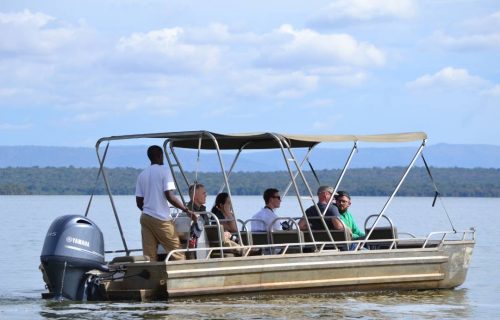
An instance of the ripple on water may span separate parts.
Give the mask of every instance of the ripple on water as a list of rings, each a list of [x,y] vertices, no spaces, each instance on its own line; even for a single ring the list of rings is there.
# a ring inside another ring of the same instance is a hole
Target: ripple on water
[[[467,318],[471,316],[467,301],[467,289],[456,290],[436,290],[401,292],[338,293],[280,295],[264,295],[229,297],[215,297],[200,299],[190,299],[168,302],[129,303],[125,302],[106,302],[92,303],[64,301],[60,302],[40,299],[39,296],[11,297],[0,297],[0,318],[11,319],[158,319],[297,319],[307,318],[316,319],[338,317],[356,319],[370,318],[387,319],[407,318],[440,319]]]

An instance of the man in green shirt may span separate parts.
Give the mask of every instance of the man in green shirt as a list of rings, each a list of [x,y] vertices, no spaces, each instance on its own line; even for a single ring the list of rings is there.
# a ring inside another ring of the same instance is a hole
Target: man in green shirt
[[[341,220],[344,224],[351,232],[353,240],[359,240],[364,238],[365,234],[364,230],[359,229],[353,217],[348,210],[351,204],[351,199],[349,194],[345,191],[338,191],[338,195],[335,196],[337,206],[339,210]]]

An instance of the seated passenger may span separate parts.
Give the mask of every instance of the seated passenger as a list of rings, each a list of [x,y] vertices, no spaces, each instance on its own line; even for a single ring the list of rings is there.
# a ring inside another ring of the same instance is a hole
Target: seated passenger
[[[339,191],[335,197],[336,201],[336,205],[340,213],[340,217],[345,226],[348,228],[352,235],[352,240],[359,240],[365,238],[365,233],[363,230],[359,229],[353,217],[348,210],[351,204],[351,199],[349,194],[345,191]]]
[[[307,220],[310,224],[312,230],[326,230],[321,220],[320,215],[318,212],[317,208],[313,205],[305,211],[308,220],[303,217],[300,219],[298,225],[300,230],[308,230],[307,226]],[[329,230],[343,230],[343,226],[339,219],[341,218],[338,209],[335,204],[331,203],[323,217],[326,224]],[[322,215],[324,211],[325,211],[326,207],[332,196],[334,191],[334,188],[330,186],[320,186],[317,191],[318,201],[317,205]]]
[[[190,200],[186,205],[187,208],[192,211],[197,212],[206,212],[206,208],[205,206],[207,195],[207,193],[204,185],[202,184],[194,184],[189,186],[189,194]],[[207,219],[204,215],[203,219],[207,222],[208,222],[208,217]]]
[[[214,206],[212,207],[211,212],[215,214],[219,220],[227,220],[220,223],[226,231],[233,233],[237,232],[237,226],[234,214],[233,215],[231,199],[229,198],[229,194],[225,192],[219,193],[216,197]]]
[[[256,221],[251,221],[251,231],[268,231],[270,227],[272,231],[281,230],[281,226],[278,220],[274,220],[279,217],[275,214],[274,210],[280,207],[281,197],[278,190],[274,188],[270,188],[265,190],[263,196],[265,203],[265,207],[252,216],[252,219],[256,219]]]
[[[206,204],[207,193],[204,185],[199,183],[191,184],[188,189],[190,200],[186,205],[188,209],[194,212],[206,212],[205,202]],[[204,215],[200,218],[198,217],[197,221],[191,225],[191,237],[188,243],[188,248],[198,248],[198,240],[202,233],[203,229],[203,225],[208,222],[208,217]],[[189,259],[196,259],[196,252],[191,252],[187,254]]]
[[[237,245],[238,240],[237,236],[231,234],[237,232],[237,226],[234,215],[232,211],[232,205],[231,200],[228,193],[224,192],[220,193],[216,196],[214,207],[213,205],[211,212],[215,214],[219,220],[227,220],[225,221],[220,221],[220,225],[223,226],[224,232],[224,246],[230,246],[232,247]]]
[[[205,212],[207,211],[205,206],[207,194],[204,184],[194,184],[189,186],[189,191],[190,201],[186,205],[186,207],[195,212]],[[198,247],[198,239],[201,234],[202,226],[201,228],[196,224],[192,224],[192,233],[189,245],[190,248],[194,248]],[[239,245],[235,242],[231,240],[231,236],[232,236],[230,232],[224,232],[223,246],[228,247],[238,247]],[[201,220],[203,224],[209,224],[209,218],[205,215],[203,215]],[[240,253],[239,250],[235,250],[235,253]],[[193,255],[189,258],[193,258],[196,256]]]

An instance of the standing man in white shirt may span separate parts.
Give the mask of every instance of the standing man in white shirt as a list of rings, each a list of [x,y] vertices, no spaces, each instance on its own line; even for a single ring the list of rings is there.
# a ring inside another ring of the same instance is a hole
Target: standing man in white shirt
[[[151,162],[150,166],[142,171],[138,177],[136,185],[136,204],[142,213],[140,218],[142,239],[143,254],[150,257],[151,261],[157,261],[157,250],[158,244],[161,244],[167,252],[181,248],[180,241],[175,229],[174,223],[170,215],[169,203],[175,207],[187,213],[193,219],[197,219],[193,212],[188,210],[181,201],[176,198],[173,192],[175,185],[173,178],[169,169],[163,166],[163,151],[160,146],[153,145],[148,148],[147,153],[148,157]],[[185,255],[180,252],[176,252],[171,257],[176,260],[181,260],[185,259]]]
[[[274,210],[280,207],[281,201],[281,197],[278,189],[270,188],[265,190],[263,196],[265,203],[265,207],[255,214],[252,219],[262,220],[260,221],[251,221],[251,225],[252,231],[268,231],[272,224],[271,231],[276,231],[282,229],[280,224],[278,220],[274,221],[274,220],[279,217],[275,214]]]

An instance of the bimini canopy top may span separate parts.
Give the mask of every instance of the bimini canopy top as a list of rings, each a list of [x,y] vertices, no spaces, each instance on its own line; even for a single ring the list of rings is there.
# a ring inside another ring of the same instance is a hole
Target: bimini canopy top
[[[302,148],[311,147],[319,143],[326,142],[356,142],[360,141],[369,142],[383,142],[387,143],[419,141],[427,139],[427,135],[423,132],[400,133],[369,135],[304,135],[271,133],[250,133],[228,134],[222,134],[206,131],[186,131],[182,132],[170,132],[103,137],[97,141],[96,147],[99,147],[100,143],[107,141],[149,138],[169,139],[174,147],[193,149],[217,149],[216,143],[221,150],[238,149],[244,146],[247,149],[271,149],[280,147],[279,141],[288,143],[291,148]]]

